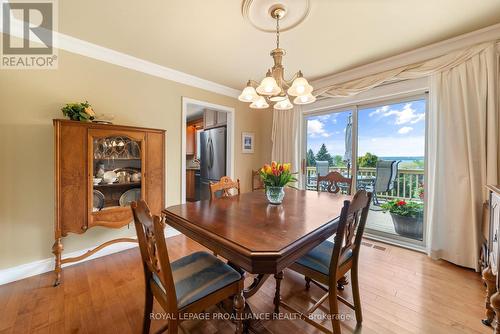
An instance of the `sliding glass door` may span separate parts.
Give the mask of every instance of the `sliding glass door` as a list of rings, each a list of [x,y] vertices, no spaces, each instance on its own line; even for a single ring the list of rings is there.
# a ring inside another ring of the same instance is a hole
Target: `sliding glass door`
[[[331,171],[337,171],[349,178],[352,174],[352,119],[353,113],[350,109],[345,111],[329,112],[305,117],[306,137],[305,170],[304,184],[307,190],[317,190],[317,175],[327,175]],[[347,188],[344,186],[341,191],[347,192]]]
[[[366,234],[404,244],[424,245],[425,235],[424,207],[426,122],[427,99],[426,95],[368,105],[354,105],[345,110],[306,114],[304,118],[305,145],[304,160],[305,167],[303,171],[305,189],[316,190],[318,174],[322,175],[335,170],[347,177],[354,175],[353,182],[353,189],[365,189],[373,193],[374,197],[368,217]],[[343,187],[343,192],[347,192],[347,187]]]

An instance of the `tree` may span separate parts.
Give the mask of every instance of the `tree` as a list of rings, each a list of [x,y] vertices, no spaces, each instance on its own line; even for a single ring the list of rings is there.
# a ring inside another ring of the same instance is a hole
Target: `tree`
[[[376,155],[372,154],[369,152],[367,152],[364,156],[360,157],[358,157],[358,167],[376,167],[377,161],[378,161],[378,157]]]
[[[316,161],[314,153],[310,148],[307,152],[306,158],[307,166],[314,166],[316,165]]]
[[[327,149],[324,143],[323,143],[318,152],[316,155],[315,160],[318,161],[327,161],[329,162],[329,166],[333,166],[333,157],[329,154]]]
[[[333,166],[338,167],[344,167],[346,166],[342,156],[340,155],[337,155],[333,156]]]

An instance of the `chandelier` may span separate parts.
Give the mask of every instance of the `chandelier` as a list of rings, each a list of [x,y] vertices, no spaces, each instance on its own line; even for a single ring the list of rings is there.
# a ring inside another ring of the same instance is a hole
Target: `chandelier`
[[[280,47],[280,21],[286,13],[284,7],[277,5],[270,9],[270,14],[276,21],[276,48],[269,52],[274,61],[274,66],[268,70],[265,78],[260,83],[250,79],[238,98],[240,101],[250,103],[250,108],[259,109],[264,109],[269,107],[273,102],[275,110],[288,110],[293,108],[294,104],[299,105],[309,104],[316,101],[316,97],[312,95],[313,88],[303,76],[300,70],[288,81],[284,78],[284,68],[282,64],[282,59],[285,54],[285,50]],[[290,100],[293,99],[293,104]]]

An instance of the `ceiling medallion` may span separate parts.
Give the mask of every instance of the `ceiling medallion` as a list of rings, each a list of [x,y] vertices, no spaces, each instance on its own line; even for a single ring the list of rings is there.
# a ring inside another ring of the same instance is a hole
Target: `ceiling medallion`
[[[238,99],[243,102],[250,103],[250,108],[259,109],[264,109],[269,107],[271,103],[274,103],[273,107],[277,110],[288,110],[293,108],[295,103],[299,105],[312,103],[316,101],[316,97],[312,95],[313,88],[303,76],[301,71],[297,71],[291,80],[287,81],[284,77],[284,68],[282,64],[282,58],[286,53],[284,49],[280,48],[280,23],[287,14],[286,8],[284,4],[274,4],[269,7],[269,15],[275,22],[276,28],[276,48],[269,53],[273,58],[274,62],[274,66],[268,70],[265,78],[259,83],[250,79]],[[293,104],[289,99],[293,96]]]

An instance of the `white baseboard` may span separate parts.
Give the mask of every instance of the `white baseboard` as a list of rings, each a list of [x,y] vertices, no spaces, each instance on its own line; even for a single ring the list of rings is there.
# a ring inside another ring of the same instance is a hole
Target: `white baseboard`
[[[54,270],[54,257],[32,262],[13,267],[0,270],[0,285],[6,284],[12,282],[33,276],[49,272]],[[63,267],[69,266],[101,257],[129,249],[138,246],[138,243],[126,242],[113,244],[80,261],[64,264]],[[79,256],[96,247],[92,247],[87,249],[72,252],[63,254],[64,258]],[[167,238],[175,236],[181,233],[169,226],[165,231],[165,237]]]

